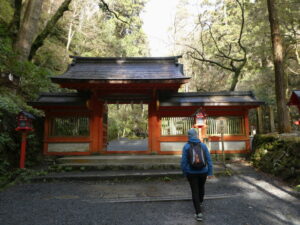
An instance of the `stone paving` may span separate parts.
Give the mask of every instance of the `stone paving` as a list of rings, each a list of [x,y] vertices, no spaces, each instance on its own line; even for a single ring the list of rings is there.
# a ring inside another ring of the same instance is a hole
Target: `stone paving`
[[[118,138],[120,139],[116,139],[109,142],[107,148],[108,151],[147,151],[148,149],[148,138],[134,140],[126,138]]]
[[[0,192],[0,224],[7,225],[50,225],[54,224],[61,225],[70,224],[74,225],[123,224],[127,225],[138,224],[156,225],[177,224],[199,224],[193,217],[193,210],[188,183],[183,177],[172,178],[162,177],[153,179],[146,176],[135,179],[116,178],[107,180],[98,179],[87,181],[74,180],[70,181],[41,182],[17,185]],[[249,225],[276,225],[287,224],[296,225],[300,224],[300,207],[299,196],[290,188],[278,180],[265,174],[256,171],[248,165],[238,164],[227,165],[236,172],[231,176],[218,176],[208,181],[206,185],[206,196],[204,206],[204,220],[201,224],[226,225],[234,225],[238,224]]]

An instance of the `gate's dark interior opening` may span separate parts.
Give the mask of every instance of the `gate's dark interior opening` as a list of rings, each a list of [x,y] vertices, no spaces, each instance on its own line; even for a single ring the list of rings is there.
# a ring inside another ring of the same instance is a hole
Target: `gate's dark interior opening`
[[[108,135],[107,139],[108,139],[107,151],[148,151],[148,104],[140,104],[108,104]]]

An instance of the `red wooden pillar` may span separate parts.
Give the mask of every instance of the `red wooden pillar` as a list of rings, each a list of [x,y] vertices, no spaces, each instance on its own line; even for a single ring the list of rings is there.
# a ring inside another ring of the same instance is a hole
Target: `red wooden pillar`
[[[26,131],[22,131],[22,138],[21,145],[20,160],[19,167],[21,168],[25,168],[25,164],[26,150],[26,143],[27,133]]]
[[[43,149],[43,153],[46,155],[48,151],[48,141],[47,141],[49,137],[50,127],[50,122],[49,115],[46,111],[45,115],[44,128],[44,138]]]
[[[246,150],[249,151],[250,151],[250,133],[249,120],[248,109],[245,109],[244,112],[244,119],[245,133],[246,139],[247,137],[246,144]]]
[[[102,122],[103,118],[102,117],[103,103],[98,100],[97,98],[97,94],[98,93],[94,92],[91,98],[90,103],[91,114],[90,121],[91,122],[90,127],[90,136],[91,138],[90,151],[92,154],[95,153],[100,152],[102,151],[103,141],[103,129]]]
[[[158,114],[158,102],[156,94],[156,90],[154,90],[153,93],[152,100],[149,105],[149,116],[148,120],[149,126],[149,146],[150,152],[158,153],[160,149],[159,140],[158,141],[160,129],[159,125]]]

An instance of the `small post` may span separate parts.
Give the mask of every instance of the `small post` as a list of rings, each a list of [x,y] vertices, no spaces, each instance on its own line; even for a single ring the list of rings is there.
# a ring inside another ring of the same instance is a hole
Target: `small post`
[[[272,106],[270,104],[269,107],[269,116],[270,126],[270,130],[272,133],[275,132],[275,128],[274,117],[274,110]]]
[[[220,121],[220,128],[221,138],[222,154],[223,164],[226,169],[225,158],[225,154],[224,149],[225,151],[224,142],[224,132],[225,126],[224,121],[222,118]]]
[[[26,148],[26,146],[27,140],[26,142],[27,136],[27,132],[32,131],[33,131],[32,120],[36,118],[31,114],[27,112],[23,111],[21,111],[17,116],[17,121],[18,125],[16,129],[15,130],[17,131],[21,131],[22,135],[21,143],[21,147],[20,158],[19,167],[23,169],[24,167],[25,169]]]
[[[25,168],[25,164],[26,152],[26,148],[27,140],[26,142],[27,136],[27,132],[25,131],[26,132],[22,132],[22,139],[21,146],[20,159],[19,166],[21,169]]]
[[[258,132],[259,134],[263,134],[264,131],[263,130],[264,125],[263,124],[264,120],[263,122],[263,114],[262,107],[258,107],[257,110],[257,120],[258,126],[257,124]]]

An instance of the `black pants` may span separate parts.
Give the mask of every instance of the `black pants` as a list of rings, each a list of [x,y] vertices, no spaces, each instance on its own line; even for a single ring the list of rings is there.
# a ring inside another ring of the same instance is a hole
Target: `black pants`
[[[191,174],[187,175],[187,178],[189,182],[191,189],[192,194],[192,198],[194,206],[196,213],[197,214],[201,212],[201,208],[200,205],[203,201],[205,192],[205,183],[207,178],[207,174],[206,173],[204,174]]]

